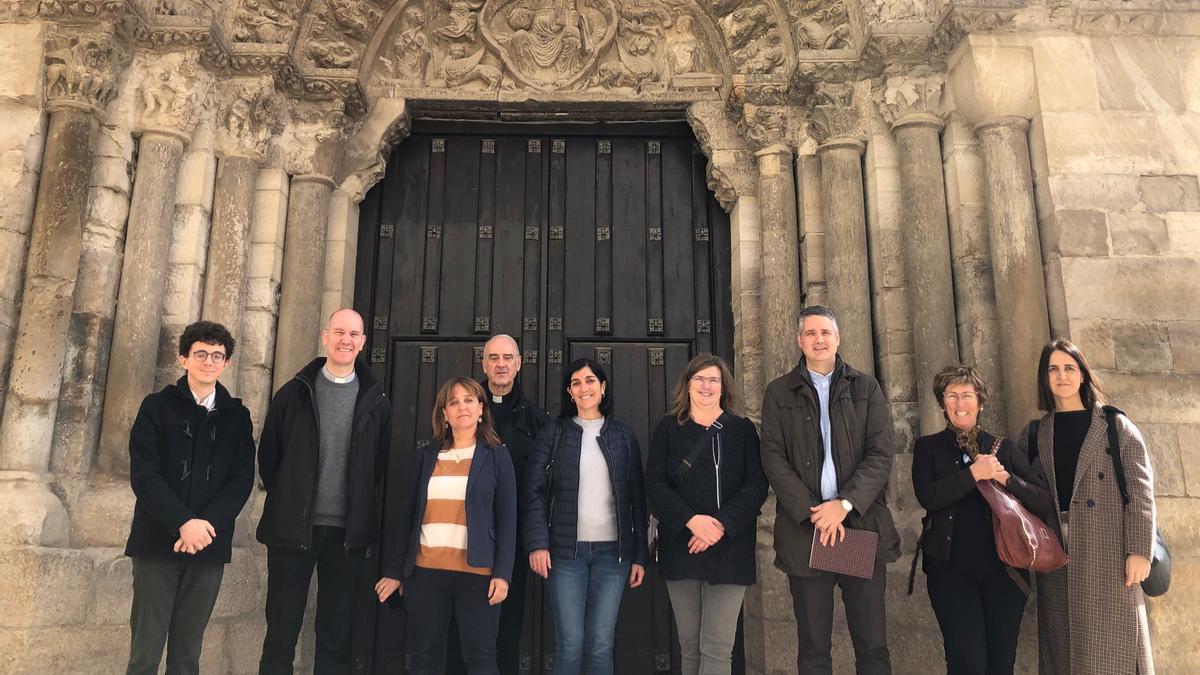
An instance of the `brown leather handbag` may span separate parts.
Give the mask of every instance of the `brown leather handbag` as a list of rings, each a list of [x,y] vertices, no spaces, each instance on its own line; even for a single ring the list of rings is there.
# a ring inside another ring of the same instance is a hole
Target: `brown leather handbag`
[[[1068,557],[1055,534],[1042,520],[1032,513],[1001,485],[993,480],[977,481],[976,486],[989,506],[992,514],[993,530],[997,553],[1002,562],[1012,568],[1032,570],[1038,572],[1048,572],[1060,569],[1068,563]],[[992,448],[992,454],[996,454],[1003,440],[997,438]]]

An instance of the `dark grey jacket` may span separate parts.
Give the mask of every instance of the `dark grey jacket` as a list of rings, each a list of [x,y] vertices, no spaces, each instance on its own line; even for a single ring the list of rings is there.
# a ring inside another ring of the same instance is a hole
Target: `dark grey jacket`
[[[819,397],[810,379],[804,359],[792,371],[768,384],[762,408],[761,453],[763,468],[778,500],[775,527],[776,566],[789,575],[808,576],[815,574],[808,564],[814,530],[810,508],[823,502],[820,492],[820,478],[824,455],[820,427]],[[838,497],[849,500],[855,506],[844,522],[845,527],[873,531],[879,534],[876,564],[891,562],[899,558],[899,539],[886,500],[886,486],[890,476],[893,454],[892,418],[879,384],[874,378],[847,365],[838,357],[830,392],[830,413],[833,459],[836,466]]]

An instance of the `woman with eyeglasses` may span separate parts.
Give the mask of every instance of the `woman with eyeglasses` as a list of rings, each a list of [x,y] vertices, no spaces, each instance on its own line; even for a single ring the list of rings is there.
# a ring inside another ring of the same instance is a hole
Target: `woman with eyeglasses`
[[[548,581],[556,636],[554,675],[612,675],[616,621],[625,586],[640,587],[648,560],[647,519],[644,497],[642,456],[637,439],[631,428],[612,418],[612,394],[606,373],[594,360],[582,357],[565,368],[560,419],[542,428],[527,463],[523,491],[522,527],[531,569]]]
[[[1156,518],[1152,465],[1141,432],[1125,415],[1106,409],[1100,384],[1078,347],[1061,337],[1044,346],[1038,365],[1038,404],[1045,414],[1026,428],[1019,438],[1019,448],[1044,470],[1053,505],[1047,524],[1060,538],[1070,560],[1061,570],[1037,575],[1040,672],[1044,675],[1143,675],[1154,673],[1144,594],[1140,584],[1150,573]],[[1122,463],[1129,503],[1124,500],[1116,477],[1114,460]],[[1109,455],[1109,419],[1116,427],[1118,458]]]
[[[681,672],[685,675],[729,675],[738,619],[747,587],[756,583],[756,520],[769,488],[759,457],[759,438],[753,422],[736,414],[732,376],[727,363],[719,356],[705,353],[692,359],[678,381],[670,413],[659,422],[652,437],[646,477],[647,492],[651,511],[658,519],[660,569],[665,577],[678,632],[681,651]]]
[[[949,366],[935,375],[932,389],[948,423],[942,431],[919,438],[914,447],[912,478],[916,498],[927,511],[920,543],[928,595],[943,638],[947,675],[1011,675],[1014,669],[1021,622],[1027,598],[1022,586],[1028,583],[1028,572],[1006,569],[996,550],[991,513],[977,485],[980,481],[995,480],[1034,514],[1045,520],[1052,508],[1044,476],[1011,441],[983,430],[978,419],[988,400],[988,388],[978,372],[966,366]]]

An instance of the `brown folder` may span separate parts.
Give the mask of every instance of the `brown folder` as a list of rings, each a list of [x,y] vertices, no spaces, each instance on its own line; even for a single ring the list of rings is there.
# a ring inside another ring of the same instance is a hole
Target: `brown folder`
[[[821,545],[819,532],[814,531],[809,564],[811,568],[870,580],[874,575],[878,533],[874,532],[847,528],[845,532],[845,539],[830,545]]]

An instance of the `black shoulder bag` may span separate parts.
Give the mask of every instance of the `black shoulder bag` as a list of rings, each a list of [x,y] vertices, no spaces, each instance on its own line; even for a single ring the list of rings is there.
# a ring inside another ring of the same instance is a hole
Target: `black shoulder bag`
[[[670,475],[676,486],[680,485],[686,475],[703,452],[710,448],[716,434],[724,428],[723,419],[729,422],[724,411],[706,430],[697,441],[686,456]]]
[[[1147,596],[1156,597],[1163,595],[1169,590],[1171,579],[1171,557],[1160,528],[1156,527],[1151,559],[1151,568],[1146,579],[1142,581],[1142,589]],[[1120,409],[1107,405],[1102,407],[1106,417],[1108,440],[1108,452],[1112,460],[1116,480],[1124,505],[1128,506],[1130,500],[1127,488],[1127,481],[1120,454],[1119,437],[1116,421],[1117,414],[1126,414]]]

